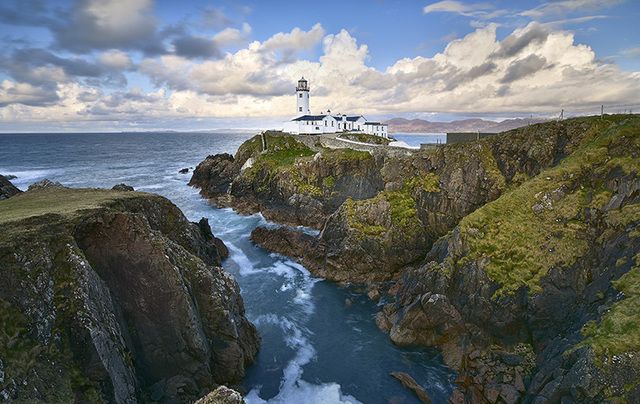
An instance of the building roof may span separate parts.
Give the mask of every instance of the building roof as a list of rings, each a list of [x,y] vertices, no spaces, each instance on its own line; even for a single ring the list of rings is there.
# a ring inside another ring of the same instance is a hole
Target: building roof
[[[334,116],[330,115],[323,114],[319,115],[305,115],[292,119],[292,121],[317,121],[322,120],[326,118],[333,118],[338,121],[342,121],[343,116],[341,115]],[[359,119],[364,117],[360,115],[358,116],[346,116],[346,121],[351,122],[355,122]],[[380,125],[380,123],[371,123],[367,122],[364,124]]]
[[[293,119],[292,121],[311,121],[322,120],[327,115],[304,115]]]
[[[388,125],[383,123],[377,122],[365,122],[365,125],[381,125],[386,126]]]

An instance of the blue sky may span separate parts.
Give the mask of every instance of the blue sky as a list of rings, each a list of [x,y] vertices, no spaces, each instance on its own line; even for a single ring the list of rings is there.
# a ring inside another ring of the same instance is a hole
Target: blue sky
[[[640,15],[640,2],[615,0],[505,1],[402,1],[398,0],[297,2],[290,1],[114,0],[4,0],[0,5],[0,127],[1,131],[100,129],[194,129],[273,126],[292,114],[291,90],[297,77],[304,74],[312,83],[312,112],[328,109],[363,113],[378,120],[398,116],[445,120],[473,116],[496,118],[554,114],[562,107],[574,114],[590,113],[600,103],[616,108],[632,108],[640,103],[640,37],[637,26]]]

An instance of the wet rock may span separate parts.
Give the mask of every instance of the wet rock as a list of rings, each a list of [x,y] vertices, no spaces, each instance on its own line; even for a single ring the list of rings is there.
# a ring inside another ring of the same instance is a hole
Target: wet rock
[[[371,289],[367,294],[367,295],[372,301],[377,302],[380,298],[381,297],[380,293],[378,289]]]
[[[419,398],[422,403],[429,404],[432,402],[425,389],[416,382],[409,374],[402,372],[391,372],[391,376],[392,376],[401,382],[404,387],[414,392],[417,397]]]
[[[120,191],[124,191],[129,192],[134,191],[134,189],[133,187],[123,183],[121,183],[112,187],[112,190]]]
[[[185,174],[189,173],[189,168],[183,168],[179,170],[180,175],[181,174]]]
[[[199,187],[203,195],[209,198],[214,198],[226,194],[233,179],[239,174],[240,170],[234,157],[227,153],[209,156],[196,166],[188,185]]]
[[[8,199],[8,198],[18,194],[22,192],[10,182],[10,178],[0,175],[0,200]]]

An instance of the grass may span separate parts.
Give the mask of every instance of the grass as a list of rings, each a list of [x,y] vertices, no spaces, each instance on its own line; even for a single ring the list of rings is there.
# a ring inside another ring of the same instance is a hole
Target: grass
[[[627,173],[640,172],[640,160],[629,161],[632,150],[640,151],[640,119],[630,119],[625,125],[612,127],[584,144],[558,165],[525,182],[519,187],[507,192],[496,200],[485,205],[460,221],[461,233],[471,248],[467,258],[488,261],[485,270],[490,278],[501,285],[495,297],[513,293],[521,287],[526,286],[532,294],[540,292],[540,281],[547,273],[550,268],[569,266],[586,253],[589,245],[585,234],[588,227],[582,214],[585,208],[601,209],[609,199],[610,194],[604,187],[604,180],[609,172],[617,168]],[[537,204],[546,207],[537,214],[532,207]],[[631,215],[627,212],[619,212],[617,215],[628,219]],[[619,220],[614,212],[610,214],[612,220]],[[632,212],[637,208],[628,207]]]
[[[601,360],[603,357],[610,358],[618,354],[629,352],[640,352],[640,313],[638,309],[640,305],[640,253],[634,257],[635,266],[617,280],[612,283],[615,288],[624,294],[624,298],[614,304],[603,316],[600,322],[590,321],[583,327],[582,333],[585,338],[579,346],[588,345],[592,348],[597,360]]]
[[[438,176],[432,173],[428,173],[411,178],[404,183],[402,189],[395,191],[383,191],[378,193],[375,197],[368,200],[358,201],[347,200],[347,208],[349,223],[351,227],[367,235],[377,237],[381,237],[388,231],[399,230],[403,233],[404,237],[412,237],[421,231],[423,225],[418,216],[416,202],[414,195],[418,189],[427,192],[439,192],[439,180]],[[389,204],[389,216],[392,228],[388,228],[379,223],[364,223],[361,218],[357,213],[357,208],[371,204],[378,204],[383,200]]]
[[[108,202],[123,198],[139,197],[142,193],[95,189],[77,189],[54,188],[23,193],[0,202],[0,223],[6,223],[49,214],[56,214],[66,216],[72,215],[79,211],[96,208]]]

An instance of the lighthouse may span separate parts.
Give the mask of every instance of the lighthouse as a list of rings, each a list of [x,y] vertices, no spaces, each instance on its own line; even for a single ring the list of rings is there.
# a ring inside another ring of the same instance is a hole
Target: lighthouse
[[[296,89],[296,97],[297,103],[296,114],[306,115],[310,114],[309,103],[309,90],[308,81],[302,77],[298,82]]]
[[[367,134],[388,138],[388,129],[387,124],[379,122],[372,122],[368,121],[361,115],[352,115],[340,114],[332,115],[330,110],[327,109],[326,113],[321,113],[317,115],[311,115],[309,105],[310,88],[306,79],[303,77],[297,82],[296,91],[296,117],[287,122],[283,123],[283,131],[293,134],[302,134],[306,135],[317,134],[333,134],[343,132],[361,132]]]

